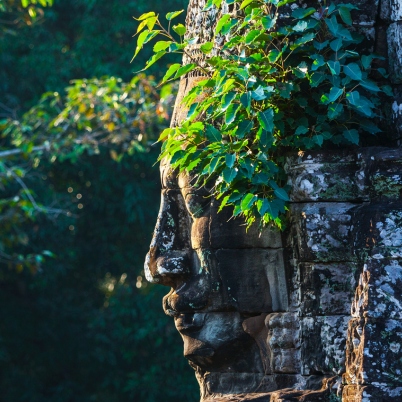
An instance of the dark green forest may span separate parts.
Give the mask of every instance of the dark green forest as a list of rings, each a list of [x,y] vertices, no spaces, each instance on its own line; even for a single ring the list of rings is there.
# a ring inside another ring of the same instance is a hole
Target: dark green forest
[[[151,54],[147,49],[130,64],[135,47],[136,22],[133,17],[151,9],[161,13],[186,8],[186,0],[161,1],[55,0],[54,4],[0,0],[0,129],[0,319],[0,402],[197,401],[199,393],[193,371],[182,356],[182,343],[171,318],[163,316],[161,298],[168,290],[147,284],[143,275],[143,260],[150,242],[159,204],[158,145],[151,145],[168,122],[175,90],[171,88],[156,88],[159,70],[157,66],[145,76],[136,75]],[[54,124],[55,117],[63,115],[62,124]]]

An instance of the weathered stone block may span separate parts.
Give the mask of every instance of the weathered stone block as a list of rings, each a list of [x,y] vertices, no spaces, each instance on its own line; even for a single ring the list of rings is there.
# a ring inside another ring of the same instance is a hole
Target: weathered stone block
[[[401,262],[396,260],[380,259],[381,260],[371,259],[364,265],[364,272],[361,274],[352,308],[352,316],[356,318],[361,317],[402,319],[402,269]]]
[[[402,27],[401,22],[393,22],[389,27],[387,31],[388,53],[390,79],[393,84],[397,84],[402,83]]]
[[[301,318],[301,337],[302,341],[301,348],[302,375],[319,374],[317,373],[334,375],[344,370],[345,364],[345,359],[346,337],[348,321],[349,317],[340,315],[338,316],[312,317]]]
[[[355,201],[364,198],[364,194],[360,191],[356,181],[356,173],[359,169],[356,158],[354,154],[344,155],[337,153],[309,152],[301,156],[288,158],[286,169],[289,176],[288,183],[292,189],[290,195],[291,201],[303,202],[316,201]]]
[[[342,402],[397,402],[402,400],[402,387],[391,387],[386,384],[378,384],[374,385],[348,385],[343,388],[342,397]]]
[[[218,268],[223,287],[220,292],[226,295],[229,305],[234,307],[239,311],[251,313],[256,313],[286,310],[288,301],[287,300],[286,280],[282,254],[282,250],[256,249],[224,249],[216,251],[215,255],[218,261]]]
[[[348,203],[330,203],[316,202],[318,203],[294,204],[290,206],[292,221],[292,227],[291,232],[293,236],[290,241],[290,247],[295,247],[299,261],[304,262],[311,261],[322,262],[353,261],[351,237],[352,218],[352,211],[355,205]],[[295,244],[291,244],[294,240]]]
[[[402,20],[402,6],[400,1],[398,0],[382,0],[380,6],[380,18],[385,21],[390,22],[396,22]]]
[[[402,202],[398,200],[397,202],[383,202],[373,203],[356,208],[354,219],[353,241],[355,253],[360,260],[365,261],[369,256],[374,259],[391,258],[398,258],[402,257]]]
[[[402,387],[402,321],[389,319],[387,320],[380,320],[369,318],[354,318],[349,322],[346,357],[346,372],[344,375],[344,379],[347,384],[369,384],[376,386]]]
[[[334,263],[330,264],[314,263],[303,263],[299,265],[300,273],[300,290],[301,300],[300,313],[304,316],[331,315],[349,315],[356,286],[356,263]]]
[[[371,155],[366,155],[367,171],[369,191],[370,197],[371,199],[379,197],[385,201],[390,200],[397,200],[401,198],[402,186],[402,149],[387,149],[383,150],[379,149],[379,151]]]
[[[272,372],[277,373],[289,374],[292,373],[300,373],[301,369],[300,344],[300,321],[296,314],[292,313],[274,313],[267,316],[265,320],[265,325],[268,331],[266,342],[270,351],[270,363]]]
[[[400,140],[402,136],[402,98],[401,96],[397,96],[393,102],[392,105],[392,121],[395,132],[395,138],[399,139],[398,145],[400,146],[401,145]]]
[[[229,208],[225,208],[218,213],[219,205],[218,201],[214,201],[211,206],[210,229],[210,239],[211,247],[217,249],[224,248],[228,249],[251,248],[278,248],[282,247],[281,233],[276,229],[268,227],[261,232],[257,224],[255,224],[247,230],[243,219],[232,219],[232,210]]]

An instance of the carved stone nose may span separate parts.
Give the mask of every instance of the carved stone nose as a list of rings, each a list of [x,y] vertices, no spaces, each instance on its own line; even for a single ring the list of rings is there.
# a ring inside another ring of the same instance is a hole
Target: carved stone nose
[[[149,252],[146,257],[144,268],[147,280],[151,282],[173,287],[190,273],[190,263],[189,259],[190,249],[189,216],[185,206],[183,198],[179,190],[162,190],[161,205],[154,233]]]
[[[146,256],[144,267],[146,279],[151,282],[173,287],[186,276],[190,274],[189,264],[188,251],[172,250],[160,256],[155,256],[155,250],[151,248],[150,252]]]

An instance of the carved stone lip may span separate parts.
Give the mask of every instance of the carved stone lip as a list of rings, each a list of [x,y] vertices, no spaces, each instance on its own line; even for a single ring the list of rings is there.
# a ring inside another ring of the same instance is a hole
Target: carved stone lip
[[[203,298],[196,300],[192,294],[177,294],[176,292],[182,289],[180,285],[177,289],[172,288],[168,294],[164,296],[163,301],[163,309],[166,315],[173,317],[177,317],[183,314],[194,314],[202,312],[205,312],[205,309],[208,304],[208,300]],[[187,285],[184,281],[182,287],[184,287]]]

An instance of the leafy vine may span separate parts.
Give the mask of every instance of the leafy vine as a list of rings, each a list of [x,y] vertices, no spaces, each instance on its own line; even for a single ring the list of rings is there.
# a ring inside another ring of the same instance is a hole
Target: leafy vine
[[[154,54],[145,66],[146,70],[167,53],[184,53],[185,65],[172,64],[161,81],[166,82],[194,73],[206,77],[196,84],[183,99],[189,115],[177,126],[163,130],[159,140],[163,142],[160,158],[168,158],[174,168],[197,174],[198,184],[213,183],[212,194],[221,201],[220,209],[227,205],[233,206],[233,216],[244,215],[248,226],[257,221],[263,226],[269,223],[282,227],[290,190],[283,167],[285,151],[291,150],[304,151],[331,142],[338,145],[358,145],[360,137],[366,133],[374,135],[381,131],[375,122],[383,117],[378,113],[382,94],[392,96],[392,89],[386,85],[381,86],[370,78],[375,69],[377,75],[386,78],[388,73],[382,68],[376,68],[373,62],[381,57],[371,54],[360,54],[357,46],[365,39],[352,25],[351,10],[358,8],[351,4],[321,5],[317,7],[300,8],[291,0],[208,0],[204,11],[215,9],[221,13],[216,22],[213,41],[198,43],[198,37],[188,37],[185,26],[180,23],[171,27],[171,23],[182,11],[167,14],[168,28],[164,27],[159,18],[153,11],[139,17],[138,37],[135,57],[145,44],[157,36],[165,37],[154,45]],[[189,49],[195,45],[204,56],[202,61],[195,59]]]

